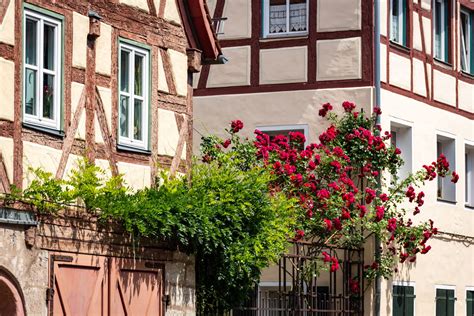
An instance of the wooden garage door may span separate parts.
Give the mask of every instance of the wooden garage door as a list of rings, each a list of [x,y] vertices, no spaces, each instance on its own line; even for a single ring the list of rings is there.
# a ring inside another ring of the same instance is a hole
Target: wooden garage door
[[[164,315],[162,302],[163,292],[163,269],[161,265],[154,264],[150,262],[136,261],[129,259],[125,259],[111,258],[111,275],[110,280],[111,284],[110,309],[110,315],[118,316],[127,315]]]
[[[50,304],[50,315],[61,316],[80,316],[87,315],[91,316],[150,315],[163,316],[164,312],[162,300],[163,294],[163,270],[162,265],[156,263],[139,261],[129,259],[111,258],[97,256],[69,254],[51,255],[51,287],[54,291],[50,293],[52,297]]]

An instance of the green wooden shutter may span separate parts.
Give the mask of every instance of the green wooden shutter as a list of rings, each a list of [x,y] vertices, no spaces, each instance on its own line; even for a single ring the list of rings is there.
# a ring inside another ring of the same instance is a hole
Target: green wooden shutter
[[[454,290],[446,289],[437,289],[436,292],[436,316],[454,316],[454,307],[455,303]]]
[[[474,291],[467,291],[466,294],[466,315],[469,316],[474,316]]]
[[[414,287],[410,286],[399,286],[395,285],[393,288],[393,316],[414,316],[414,301],[415,297],[414,292]]]

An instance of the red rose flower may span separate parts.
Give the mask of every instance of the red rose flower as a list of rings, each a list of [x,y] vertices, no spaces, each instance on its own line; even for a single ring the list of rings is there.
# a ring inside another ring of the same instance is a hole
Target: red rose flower
[[[457,174],[454,170],[452,173],[452,177],[451,182],[456,183],[458,182],[459,178],[459,174]]]
[[[231,131],[234,133],[238,133],[243,127],[244,126],[242,121],[238,120],[235,120],[231,122]]]
[[[392,218],[388,220],[387,229],[390,232],[394,232],[396,230],[397,224],[397,220],[394,218]]]
[[[342,105],[346,113],[347,112],[352,112],[353,109],[355,109],[355,104],[348,101],[344,101]]]
[[[293,239],[296,241],[301,240],[304,236],[305,234],[303,230],[299,229],[300,230],[296,230],[295,235],[295,237]]]
[[[379,222],[383,219],[384,215],[385,208],[382,206],[377,206],[376,209],[376,221]]]
[[[330,271],[333,272],[337,271],[339,268],[339,262],[337,258],[336,257],[332,257],[331,259],[332,265],[331,263]]]
[[[331,257],[328,253],[324,251],[323,253],[322,251],[322,254],[324,258],[323,259],[324,262],[326,263],[331,261]]]
[[[226,139],[223,143],[222,145],[224,148],[228,148],[231,143],[231,140],[230,139]]]

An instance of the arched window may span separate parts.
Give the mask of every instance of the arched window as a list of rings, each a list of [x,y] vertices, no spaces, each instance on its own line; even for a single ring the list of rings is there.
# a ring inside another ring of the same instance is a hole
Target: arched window
[[[2,298],[0,301],[0,315],[8,315],[25,316],[23,297],[14,279],[10,273],[0,268],[0,297]]]

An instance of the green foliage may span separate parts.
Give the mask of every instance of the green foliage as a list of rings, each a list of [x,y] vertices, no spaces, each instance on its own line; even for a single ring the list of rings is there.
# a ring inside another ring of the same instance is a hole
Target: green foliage
[[[161,241],[178,241],[181,248],[197,256],[197,291],[198,305],[202,313],[209,314],[231,308],[243,300],[259,279],[261,270],[277,259],[285,250],[295,222],[293,217],[295,202],[279,193],[270,194],[268,188],[273,176],[267,169],[251,165],[249,161],[228,158],[237,154],[231,151],[226,155],[222,155],[220,160],[209,164],[195,164],[191,172],[192,184],[185,177],[170,179],[166,173],[162,173],[162,184],[158,187],[133,191],[125,186],[122,176],[107,178],[104,170],[84,160],[79,161],[77,168],[71,171],[67,179],[59,180],[40,169],[31,170],[36,177],[24,192],[16,197],[33,205],[41,212],[51,212],[73,203],[82,203],[87,211],[96,213],[100,219],[120,222],[135,239],[145,237]],[[239,150],[248,151],[251,147],[243,144]]]

